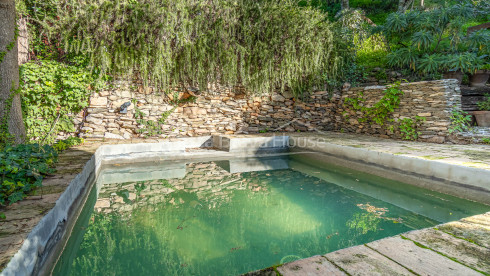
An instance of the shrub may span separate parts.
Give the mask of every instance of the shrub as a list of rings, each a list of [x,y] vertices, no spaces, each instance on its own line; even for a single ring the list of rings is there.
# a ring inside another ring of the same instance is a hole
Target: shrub
[[[73,146],[76,146],[81,144],[84,143],[84,139],[76,137],[70,137],[66,139],[58,141],[58,142],[53,145],[53,148],[59,153]]]
[[[250,91],[258,93],[268,92],[277,88],[284,89],[288,87],[298,94],[316,85],[323,85],[325,73],[331,76],[336,74],[339,60],[333,46],[335,38],[331,25],[320,10],[298,6],[295,0],[266,0],[262,1],[246,0],[231,1],[221,0],[206,2],[190,0],[162,1],[152,0],[131,1],[64,0],[56,2],[59,18],[46,23],[52,35],[62,37],[65,50],[71,53],[82,53],[90,58],[90,67],[115,75],[130,76],[137,72],[145,84],[151,83],[162,89],[188,83],[205,89],[210,81],[230,85],[242,84]]]
[[[413,71],[422,74],[432,74],[448,70],[455,71],[472,72],[488,63],[488,46],[490,42],[488,31],[484,30],[475,32],[468,36],[463,31],[463,22],[477,17],[479,13],[473,4],[458,4],[450,7],[441,7],[425,11],[413,11],[405,13],[394,13],[389,15],[385,24],[376,30],[383,33],[389,42],[391,51],[387,57],[389,66],[400,68],[409,68]]]
[[[50,60],[31,62],[22,65],[20,70],[22,94],[22,105],[28,138],[48,143],[52,143],[59,132],[74,132],[73,121],[74,117],[84,108],[88,106],[88,102],[91,91],[94,85],[94,78],[91,72],[78,65],[69,65]]]
[[[483,101],[477,103],[478,108],[483,111],[490,111],[490,94],[486,94],[485,97],[486,99]]]
[[[53,166],[57,159],[57,153],[54,148],[46,145],[42,146],[38,144],[26,144],[28,145],[6,146],[0,152],[0,205],[12,204],[26,197],[28,193],[37,187],[41,186],[44,176],[54,172]]]

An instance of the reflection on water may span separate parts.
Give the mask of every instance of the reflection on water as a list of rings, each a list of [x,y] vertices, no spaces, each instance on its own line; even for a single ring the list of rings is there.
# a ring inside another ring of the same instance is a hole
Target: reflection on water
[[[309,165],[306,157],[296,156],[292,158],[284,156],[277,158],[228,160],[222,161],[185,164],[181,163],[166,164],[165,168],[177,168],[172,172],[163,172],[162,166],[148,166],[136,168],[121,168],[115,167],[105,170],[106,176],[99,179],[98,189],[94,189],[85,209],[55,270],[57,275],[233,275],[368,242],[410,230],[432,226],[442,222],[400,207],[408,203],[386,202],[382,196],[390,196],[390,192],[379,192],[376,196],[360,193],[351,187],[343,187],[337,183],[362,182],[358,185],[363,189],[370,185],[377,190],[391,190],[399,184],[373,177],[366,177],[356,172],[342,173],[335,167],[315,168]],[[459,205],[466,204],[463,216],[488,211],[486,206],[417,188],[410,188],[408,192],[419,194],[413,201],[417,204],[428,202],[447,212],[461,213]],[[164,179],[148,180],[148,175],[171,176]],[[131,178],[131,182],[118,181]]]

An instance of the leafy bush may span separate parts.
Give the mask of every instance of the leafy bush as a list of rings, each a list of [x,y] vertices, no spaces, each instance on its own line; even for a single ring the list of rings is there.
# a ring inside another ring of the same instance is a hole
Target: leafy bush
[[[316,85],[323,85],[323,75],[335,75],[338,63],[337,53],[332,50],[335,37],[331,25],[320,10],[298,6],[294,0],[266,0],[262,1],[244,0],[233,1],[223,0],[204,2],[189,0],[167,1],[148,0],[134,1],[62,0],[57,3],[58,18],[46,23],[54,37],[62,36],[65,52],[81,53],[89,57],[91,67],[114,75],[131,76],[137,71],[146,84],[151,83],[158,87],[167,88],[187,83],[206,89],[208,82],[217,82],[230,85],[242,84],[252,92],[261,93],[288,87],[298,94]]]
[[[374,35],[358,44],[360,45],[357,49],[357,55],[356,62],[367,70],[371,70],[376,67],[381,68],[386,68],[387,64],[386,55],[387,57],[388,52],[381,37],[378,35]]]
[[[0,205],[12,204],[26,197],[28,193],[37,187],[41,186],[44,176],[54,172],[53,166],[57,159],[57,152],[51,147],[46,145],[42,146],[38,144],[26,144],[28,145],[8,146],[4,147],[0,153]]]
[[[401,134],[401,138],[404,140],[417,140],[420,134],[418,130],[422,122],[426,121],[426,117],[422,117],[416,116],[415,119],[407,118],[401,119],[399,122],[399,129]]]
[[[478,108],[483,111],[490,111],[490,94],[486,94],[485,96],[486,100],[482,101],[477,103]]]
[[[84,108],[88,106],[89,97],[94,84],[94,78],[92,74],[81,66],[63,64],[56,61],[47,60],[47,61],[30,62],[22,65],[20,70],[22,94],[22,105],[28,138],[50,143],[52,143],[57,134],[62,131],[66,132],[70,132],[74,131],[73,124],[73,118],[77,114]]]
[[[406,13],[394,13],[389,15],[385,24],[376,30],[383,33],[389,42],[391,50],[387,57],[389,66],[401,68],[409,68],[418,73],[429,74],[450,70],[455,71],[471,72],[488,63],[488,47],[490,43],[489,34],[486,30],[475,32],[467,37],[462,28],[464,22],[478,17],[478,10],[471,4],[459,4],[449,7],[441,7],[425,11],[413,11]]]
[[[70,137],[66,139],[58,141],[57,143],[53,144],[53,148],[59,153],[73,146],[76,146],[81,144],[84,143],[84,139],[77,137]]]
[[[462,132],[471,130],[470,124],[472,116],[465,112],[463,111],[455,110],[452,112],[451,119],[451,124],[448,130],[449,133]]]

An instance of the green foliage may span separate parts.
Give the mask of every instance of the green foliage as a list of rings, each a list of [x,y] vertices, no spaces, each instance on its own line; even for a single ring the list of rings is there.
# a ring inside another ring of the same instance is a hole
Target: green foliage
[[[388,40],[391,51],[387,56],[389,66],[400,68],[408,68],[420,74],[433,74],[445,71],[456,71],[471,72],[480,68],[489,62],[488,55],[490,40],[490,33],[486,30],[475,32],[467,36],[463,30],[463,22],[473,20],[479,16],[479,10],[474,4],[462,3],[450,7],[444,6],[424,11],[413,11],[405,13],[394,13],[389,15],[385,24],[376,30],[382,33]]]
[[[362,98],[363,94],[360,94],[360,97],[354,98],[346,98],[344,101],[344,105],[351,106],[354,110],[363,112],[362,118],[359,120],[362,122],[366,122],[375,123],[382,126],[389,120],[389,117],[394,110],[399,107],[400,101],[400,97],[404,94],[400,87],[402,82],[396,82],[387,89],[384,93],[383,97],[371,107],[366,107],[363,105],[364,99]]]
[[[89,57],[91,68],[99,68],[102,74],[107,73],[129,77],[137,71],[144,83],[163,88],[176,87],[184,82],[205,89],[210,81],[231,85],[240,83],[252,92],[261,93],[288,87],[297,95],[315,85],[322,85],[324,74],[335,78],[339,64],[339,57],[334,50],[334,36],[332,24],[325,20],[324,14],[316,9],[298,6],[295,0],[265,1],[240,0],[232,2],[224,0],[205,2],[191,0],[163,1],[150,0],[134,1],[123,0],[107,1],[50,0],[56,2],[59,19],[47,20],[43,26],[50,30],[53,38],[62,37],[65,51],[71,53],[81,53]]]
[[[452,111],[451,120],[451,124],[448,130],[449,133],[460,132],[468,131],[471,129],[469,124],[470,124],[472,116],[467,114],[466,112],[457,110]]]
[[[477,103],[478,108],[483,111],[490,111],[490,94],[486,94],[485,96],[485,100]]]
[[[490,144],[490,137],[486,137],[482,139],[481,142],[485,144]]]
[[[383,23],[388,14],[397,10],[397,0],[350,0],[349,2],[351,9],[355,9],[362,10],[365,15],[375,23],[378,24]],[[308,6],[316,8],[328,14],[329,18],[332,20],[336,20],[341,9],[340,0],[302,0],[298,2],[300,6]]]
[[[405,118],[399,121],[399,127],[402,137],[402,139],[407,140],[417,140],[420,134],[421,133],[417,130],[421,122],[425,121],[426,119],[427,118],[423,117],[416,116],[415,120],[414,120],[410,118]]]
[[[43,22],[45,20],[53,21],[57,19],[56,8],[56,0],[16,0],[16,10],[19,17],[25,17],[29,18],[28,22],[29,40],[29,49],[31,53],[31,58],[40,59],[58,59],[62,58],[64,53],[60,47],[59,41],[59,37],[57,37],[51,41],[48,38]]]
[[[53,142],[57,133],[62,131],[69,132],[74,131],[73,126],[73,118],[84,108],[88,106],[88,102],[91,91],[94,85],[94,76],[88,71],[81,66],[73,65],[68,65],[54,61],[40,61],[36,62],[30,62],[22,65],[20,70],[22,94],[22,105],[27,132],[28,139],[44,140],[49,143]]]
[[[386,57],[388,52],[384,43],[380,35],[374,35],[359,43],[360,46],[357,49],[357,54],[356,63],[365,68],[365,70],[371,70],[374,68],[387,68],[387,61]]]
[[[38,144],[12,146],[8,145],[0,151],[0,205],[11,204],[25,198],[30,191],[37,187],[40,187],[44,176],[54,172],[53,165],[57,160],[57,152],[51,147],[46,145],[42,146]]]
[[[63,151],[71,147],[79,145],[84,143],[84,139],[77,137],[70,137],[64,140],[61,140],[52,145],[54,146],[53,147],[58,153]]]

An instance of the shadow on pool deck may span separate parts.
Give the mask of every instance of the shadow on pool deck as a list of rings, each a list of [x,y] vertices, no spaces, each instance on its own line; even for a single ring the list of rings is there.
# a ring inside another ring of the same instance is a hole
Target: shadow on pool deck
[[[82,145],[67,150],[60,155],[56,175],[46,178],[43,182],[43,187],[37,190],[30,196],[22,201],[0,209],[0,212],[5,213],[6,219],[0,221],[0,269],[5,268],[11,258],[20,248],[27,236],[45,214],[51,210],[62,193],[77,174],[81,172],[86,163],[101,145],[114,144],[149,143],[158,143],[169,139],[133,139],[131,140],[88,140]],[[307,133],[276,133],[281,135],[318,137],[335,144],[360,148],[364,148],[375,151],[387,152],[399,155],[414,157],[460,165],[490,170],[490,146],[482,145],[445,145],[391,140],[358,135],[337,133],[327,133],[322,135]],[[273,133],[250,135],[251,136],[270,136],[275,134]]]

